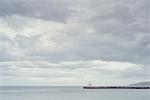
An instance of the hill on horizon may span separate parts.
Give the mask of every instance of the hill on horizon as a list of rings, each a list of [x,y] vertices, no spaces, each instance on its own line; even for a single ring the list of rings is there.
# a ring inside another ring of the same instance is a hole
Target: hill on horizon
[[[130,86],[150,86],[150,81],[146,81],[148,82],[141,82],[128,85]]]

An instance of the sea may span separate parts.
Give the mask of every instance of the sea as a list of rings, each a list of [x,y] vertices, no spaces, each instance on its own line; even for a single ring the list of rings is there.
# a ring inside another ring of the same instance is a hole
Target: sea
[[[0,86],[0,100],[150,100],[150,89],[83,89],[83,87],[81,86]]]

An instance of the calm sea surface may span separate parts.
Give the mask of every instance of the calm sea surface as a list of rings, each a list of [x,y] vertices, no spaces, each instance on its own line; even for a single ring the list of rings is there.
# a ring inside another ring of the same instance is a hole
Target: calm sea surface
[[[104,89],[88,90],[84,89],[81,87],[38,87],[40,86],[36,87],[16,87],[17,86],[13,87],[8,86],[6,87],[0,87],[0,100],[150,100],[150,90],[146,89],[145,90],[143,89],[139,90],[133,89],[134,90],[126,89],[117,89],[119,90],[111,89]]]

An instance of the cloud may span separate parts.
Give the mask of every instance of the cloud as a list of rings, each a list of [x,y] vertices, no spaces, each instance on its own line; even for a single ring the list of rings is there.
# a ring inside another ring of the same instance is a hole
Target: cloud
[[[54,61],[71,60],[88,60],[97,59],[117,61],[125,61],[144,64],[149,63],[148,59],[150,54],[149,49],[149,34],[145,33],[137,33],[137,34],[133,36],[129,34],[124,36],[125,35],[121,35],[118,33],[112,33],[106,34],[102,33],[98,33],[90,26],[82,22],[83,23],[73,22],[69,22],[66,24],[59,24],[55,22],[48,22],[36,19],[25,18],[20,17],[18,16],[14,16],[10,22],[14,19],[14,23],[17,23],[19,18],[20,22],[26,19],[26,24],[22,26],[21,31],[22,32],[13,30],[15,25],[12,26],[14,27],[8,27],[12,24],[7,24],[1,25],[4,27],[1,31],[2,36],[0,37],[3,38],[4,36],[7,38],[11,41],[7,45],[8,46],[12,47],[12,49],[8,48],[5,47],[6,45],[3,45],[7,52],[11,52],[15,55],[14,60],[17,58],[21,60],[44,60],[42,59]],[[19,55],[23,55],[27,57],[24,57],[18,58]],[[4,22],[7,22],[7,19],[3,19]],[[0,58],[4,60],[4,57]],[[18,54],[18,53],[22,53],[23,54]],[[128,56],[131,55],[133,56]]]
[[[57,81],[60,86],[60,84],[64,84],[67,82],[75,82],[74,84],[78,84],[78,86],[80,82],[83,81],[83,83],[87,83],[89,80],[98,81],[102,80],[103,76],[104,77],[107,79],[112,79],[110,78],[119,79],[122,74],[127,75],[129,74],[127,72],[126,74],[124,73],[131,69],[132,69],[132,74],[137,72],[142,68],[142,65],[140,65],[124,62],[109,62],[98,60],[91,60],[87,61],[67,61],[55,63],[51,63],[47,61],[17,61],[1,62],[0,64],[1,72],[1,76],[0,78],[3,79],[3,84],[7,84],[5,82],[7,78],[11,78],[11,80],[15,80],[17,79],[24,82],[24,83],[21,84],[25,84],[29,82],[27,81],[23,79],[27,79],[29,80],[31,79],[35,81],[36,83],[36,80],[42,80],[48,82],[49,84],[53,84],[54,81]],[[66,81],[65,83],[61,83],[63,82],[59,79],[63,79]],[[133,76],[131,77],[137,77],[136,74]],[[146,75],[146,73],[143,73],[143,75]],[[32,84],[32,82],[30,83],[29,81],[30,84]],[[130,79],[129,76],[128,79]],[[88,81],[87,79],[88,77]]]
[[[24,0],[4,0],[6,1],[0,0],[1,4],[1,11],[0,15],[1,17],[5,17],[14,15],[27,16],[25,17],[37,18],[47,20],[51,20],[59,22],[65,22],[66,19],[70,16],[71,12],[68,8],[67,10],[66,4],[65,2],[61,2],[61,1],[58,2],[50,0],[46,0],[42,1],[38,0],[39,1],[32,0],[28,1],[28,2]]]
[[[146,13],[150,13],[149,12],[148,4],[146,0],[134,1],[136,0],[128,0],[127,2],[123,1],[119,1],[115,3],[112,1],[105,5],[108,7],[104,7],[101,12],[101,10],[99,11],[97,15],[91,22],[94,22],[95,26],[97,26],[98,33],[99,32],[108,33],[112,33],[121,35],[125,35],[130,34],[132,37],[132,35],[136,35],[138,33],[149,33],[150,31],[148,27],[148,21],[150,16]],[[101,8],[100,6],[99,10]],[[106,13],[101,13],[104,12]],[[98,4],[100,4],[99,2]],[[95,9],[94,10],[95,12]]]
[[[43,0],[45,1],[37,0],[30,0],[29,2],[22,0],[6,0],[4,1],[0,0],[2,3],[0,15],[0,60],[2,65],[0,68],[7,68],[7,64],[3,65],[4,62],[12,63],[10,65],[14,65],[13,68],[8,68],[10,72],[3,72],[6,75],[10,77],[9,73],[13,73],[12,76],[15,76],[15,80],[21,80],[16,77],[23,72],[22,77],[24,77],[27,83],[31,81],[34,83],[31,78],[35,78],[36,75],[36,80],[43,80],[44,76],[48,78],[49,77],[55,82],[53,83],[59,83],[58,78],[63,82],[67,81],[76,82],[81,80],[78,78],[85,74],[82,70],[86,72],[86,76],[84,79],[85,81],[88,76],[93,80],[99,77],[103,79],[111,73],[113,77],[112,78],[117,76],[121,79],[127,79],[133,81],[127,78],[132,76],[133,80],[144,79],[148,78],[150,59],[150,32],[148,23],[149,21],[149,11],[148,1],[144,0],[121,0],[94,0],[78,1],[70,0],[72,1],[64,0],[59,1]],[[35,69],[40,70],[34,73],[40,73],[39,75],[30,73]],[[13,81],[6,82],[8,77],[5,79],[5,83],[15,83],[14,79]],[[58,70],[58,73],[49,75],[48,72],[52,73]],[[59,74],[60,69],[66,71]],[[30,79],[26,78],[26,74],[29,74]],[[23,70],[24,68],[28,70],[27,73]],[[91,70],[91,76],[87,73]],[[41,84],[48,83],[48,81],[45,81]],[[41,71],[42,68],[47,71]],[[70,73],[69,70],[75,70]],[[53,76],[57,76],[57,78],[52,78]],[[114,74],[117,70],[118,74]],[[71,75],[68,78],[67,75]],[[139,64],[140,68],[137,67]],[[97,59],[99,61],[94,61]],[[11,72],[12,70],[15,72]]]

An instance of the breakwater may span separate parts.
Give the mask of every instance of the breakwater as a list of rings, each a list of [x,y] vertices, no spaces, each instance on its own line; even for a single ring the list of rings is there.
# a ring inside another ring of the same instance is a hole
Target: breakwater
[[[148,86],[144,87],[131,86],[84,86],[83,89],[150,89],[150,87],[146,87]]]

